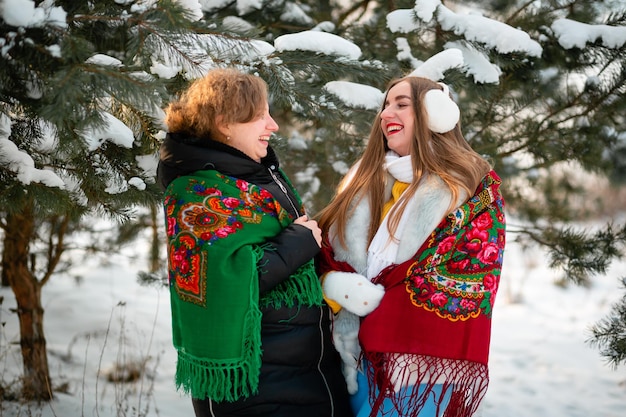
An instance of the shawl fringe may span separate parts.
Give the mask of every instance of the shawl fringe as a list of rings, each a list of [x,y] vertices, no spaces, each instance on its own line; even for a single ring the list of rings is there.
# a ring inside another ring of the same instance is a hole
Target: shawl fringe
[[[314,265],[313,259],[299,268],[290,278],[276,286],[274,289],[262,297],[259,303],[262,307],[268,307],[279,308],[283,306],[290,307],[299,304],[309,306],[318,306],[322,304],[323,298],[321,283],[317,275]]]
[[[247,397],[257,393],[261,363],[261,313],[259,309],[251,309],[245,320],[245,335],[243,351],[244,355],[240,360],[229,363],[222,361],[212,361],[198,358],[191,355],[182,350],[178,350],[178,357],[175,382],[177,389],[195,398],[204,399],[208,394],[211,399],[218,402],[225,401],[234,401],[242,397]]]
[[[369,379],[378,382],[370,385],[370,396],[372,404],[371,416],[384,416],[392,414],[409,417],[418,415],[426,403],[433,400],[437,406],[436,414],[445,417],[470,417],[475,413],[487,390],[489,379],[487,365],[475,362],[445,359],[421,355],[393,354],[376,352],[364,355],[368,365],[366,371]],[[387,397],[395,406],[389,410],[383,410],[381,406]]]

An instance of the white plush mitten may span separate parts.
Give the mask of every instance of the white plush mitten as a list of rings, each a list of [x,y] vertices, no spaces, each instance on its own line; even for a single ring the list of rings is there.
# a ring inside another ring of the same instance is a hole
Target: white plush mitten
[[[358,335],[360,324],[360,317],[343,308],[335,317],[333,323],[333,342],[342,360],[342,370],[347,386],[349,394],[354,394],[358,391],[357,376],[357,371],[358,361],[361,351],[358,339]]]
[[[384,288],[382,285],[373,283],[364,276],[358,273],[333,271],[326,274],[323,284],[324,293],[327,298],[333,300],[344,308],[357,315],[362,317],[372,312],[379,304],[384,294]]]

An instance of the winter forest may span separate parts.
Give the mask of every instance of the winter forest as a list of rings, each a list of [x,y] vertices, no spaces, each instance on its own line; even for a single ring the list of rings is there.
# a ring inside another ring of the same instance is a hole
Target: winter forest
[[[191,416],[190,402],[177,396],[171,375],[165,255],[160,191],[154,181],[158,150],[165,133],[163,110],[174,96],[213,67],[234,66],[263,78],[269,86],[271,113],[281,128],[271,141],[312,215],[320,211],[330,199],[339,180],[360,154],[389,80],[411,73],[447,83],[461,111],[461,129],[473,148],[487,156],[502,179],[507,213],[507,245],[502,278],[515,275],[524,287],[499,295],[501,302],[549,304],[559,312],[572,305],[571,316],[546,309],[545,317],[555,328],[566,329],[574,318],[586,321],[587,333],[562,346],[556,356],[582,351],[602,364],[599,372],[611,374],[607,411],[592,415],[611,417],[626,405],[626,271],[623,260],[626,243],[626,0],[494,0],[472,1],[432,0],[101,0],[0,0],[0,289],[0,416]],[[117,315],[150,298],[138,336],[163,347],[125,362],[127,336],[114,337],[108,326],[117,321],[131,325]],[[484,417],[565,416],[591,415],[563,405],[559,413],[523,406],[523,392],[519,398],[494,398],[482,413]],[[109,354],[95,344],[110,337],[116,369],[101,369]],[[597,310],[587,311],[582,300],[594,300],[596,287],[608,289],[609,299],[599,297]],[[67,316],[52,300],[70,295]],[[109,322],[97,333],[94,318],[97,312]],[[105,296],[119,293],[129,297],[104,305]],[[62,341],[48,342],[63,331]]]

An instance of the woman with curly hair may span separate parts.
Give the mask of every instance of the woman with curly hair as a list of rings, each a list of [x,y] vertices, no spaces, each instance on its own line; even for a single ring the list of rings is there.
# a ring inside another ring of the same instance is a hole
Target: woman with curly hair
[[[269,113],[266,84],[261,78],[232,69],[214,69],[190,86],[180,99],[171,104],[166,111],[168,134],[161,148],[158,179],[165,192],[164,198],[173,335],[173,342],[178,352],[176,385],[191,397],[196,416],[346,417],[352,415],[339,355],[333,346],[330,332],[332,313],[323,300],[321,285],[312,260],[320,250],[321,232],[316,221],[308,218],[298,194],[280,167],[278,159],[269,143],[278,126]]]

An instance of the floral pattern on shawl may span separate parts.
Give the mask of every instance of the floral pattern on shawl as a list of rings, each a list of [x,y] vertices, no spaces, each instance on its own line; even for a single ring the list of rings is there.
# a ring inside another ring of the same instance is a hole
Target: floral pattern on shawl
[[[166,197],[164,204],[167,215],[167,235],[171,240],[168,253],[171,272],[170,277],[170,285],[174,285],[181,299],[203,306],[206,302],[206,281],[200,278],[206,276],[207,271],[206,258],[202,246],[230,236],[243,228],[243,223],[260,223],[264,213],[276,218],[278,213],[286,213],[268,191],[248,182],[218,174],[217,177],[227,184],[236,186],[240,192],[238,197],[224,196],[216,184],[210,186],[204,181],[192,179],[186,187],[186,192],[204,199],[200,202],[189,202],[180,207],[177,216],[171,216],[177,206],[177,200],[171,196]]]
[[[406,287],[414,305],[435,313],[440,317],[453,321],[475,318],[482,314],[490,317],[498,285],[505,241],[503,203],[497,191],[500,181],[492,176],[487,176],[476,194],[467,202],[447,217],[446,221],[435,230],[424,246],[417,260],[409,269],[406,281]],[[495,204],[498,210],[489,210]]]

